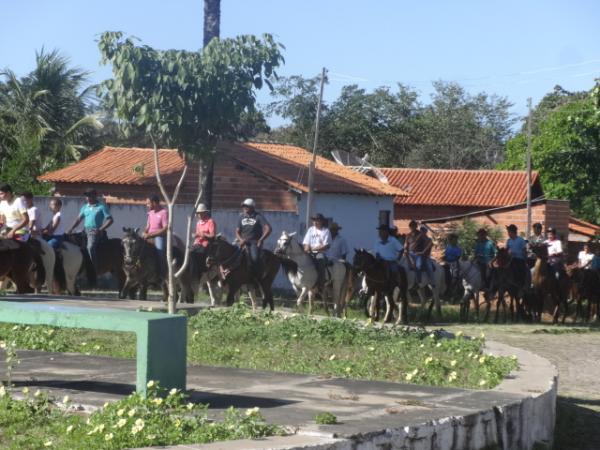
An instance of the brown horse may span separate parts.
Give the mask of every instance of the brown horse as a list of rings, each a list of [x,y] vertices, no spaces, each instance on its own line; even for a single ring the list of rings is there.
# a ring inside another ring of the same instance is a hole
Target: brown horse
[[[364,249],[355,249],[355,254],[353,260],[353,269],[355,273],[363,273],[367,291],[368,298],[373,297],[373,303],[369,311],[369,316],[378,321],[380,308],[379,301],[382,296],[386,303],[386,311],[384,317],[384,322],[388,322],[392,320],[393,314],[396,304],[394,297],[394,292],[397,287],[400,293],[400,301],[398,322],[408,323],[408,301],[406,293],[408,284],[405,272],[403,268],[399,266],[396,276],[392,275],[385,261],[377,258],[369,252]],[[372,311],[376,308],[376,312]]]
[[[526,264],[522,266],[517,261],[513,259],[509,253],[507,248],[500,247],[495,258],[491,262],[492,271],[490,275],[490,291],[491,295],[486,300],[486,310],[484,321],[488,320],[491,304],[491,300],[496,293],[497,295],[497,300],[495,317],[494,322],[498,322],[500,308],[502,307],[505,323],[507,319],[507,305],[504,297],[508,294],[510,301],[509,306],[511,319],[514,323],[516,317],[527,318],[527,314],[523,300],[528,287],[528,277]]]
[[[213,265],[217,265],[221,267],[223,273],[225,273],[224,282],[228,287],[227,306],[233,305],[236,293],[244,285],[254,285],[262,290],[263,302],[263,309],[269,305],[271,311],[275,310],[272,291],[272,285],[280,266],[279,258],[273,253],[267,250],[261,249],[260,256],[260,270],[256,277],[253,275],[246,253],[239,248],[229,243],[222,236],[218,236],[211,240],[207,248],[206,254],[207,256],[206,263],[209,268]]]
[[[16,292],[20,294],[29,293],[33,293],[34,289],[31,286],[31,280],[32,271],[35,267],[35,259],[33,250],[27,244],[12,240],[0,238],[0,279],[5,277],[11,280],[16,286]]]
[[[535,294],[539,303],[539,309],[549,311],[553,316],[553,323],[557,323],[560,316],[560,307],[562,306],[564,310],[562,322],[564,324],[568,311],[567,299],[570,288],[570,282],[568,277],[564,273],[557,279],[554,272],[550,267],[548,263],[548,247],[544,244],[532,246],[532,250],[537,259],[534,268],[532,278],[532,283]],[[548,298],[550,303],[545,303]]]
[[[575,263],[566,267],[566,273],[571,282],[570,297],[577,302],[577,306],[575,314],[575,319],[580,318],[584,321],[589,322],[593,316],[592,306],[595,305],[595,312],[596,320],[600,320],[600,271],[592,269],[585,269],[581,268]],[[584,312],[583,303],[583,299],[587,299],[587,307]]]

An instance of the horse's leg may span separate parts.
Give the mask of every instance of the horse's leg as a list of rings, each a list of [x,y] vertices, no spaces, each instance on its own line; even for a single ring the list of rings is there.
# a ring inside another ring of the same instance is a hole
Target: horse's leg
[[[119,298],[121,299],[125,299],[130,293],[132,289],[132,284],[133,284],[129,278],[126,278],[124,283],[119,293]],[[68,282],[66,286],[69,286]]]
[[[390,319],[390,313],[392,313],[393,309],[392,305],[393,303],[393,291],[391,292],[392,293],[388,292],[384,295],[385,305],[386,303],[386,310],[384,315],[383,322],[384,324],[391,320]]]
[[[226,306],[232,306],[234,302],[235,298],[235,294],[236,294],[240,287],[238,284],[230,281],[229,284],[228,289],[229,287],[226,302]]]
[[[314,293],[312,289],[309,289],[308,292],[308,311],[307,313],[308,315],[312,314],[313,300]]]

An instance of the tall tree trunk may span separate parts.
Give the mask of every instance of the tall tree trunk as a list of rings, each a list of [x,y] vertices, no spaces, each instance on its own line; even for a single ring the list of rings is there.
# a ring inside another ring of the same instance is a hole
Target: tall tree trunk
[[[220,0],[204,0],[204,25],[203,44],[204,48],[213,38],[220,38]],[[202,195],[202,202],[206,205],[209,210],[212,210],[214,159],[210,157],[210,160],[205,160],[200,163],[204,166],[200,172],[202,176],[199,181]]]

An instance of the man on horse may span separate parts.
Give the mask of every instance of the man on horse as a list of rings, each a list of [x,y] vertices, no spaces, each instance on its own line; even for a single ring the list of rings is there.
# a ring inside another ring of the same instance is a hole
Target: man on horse
[[[458,236],[454,233],[450,233],[447,237],[447,244],[444,250],[444,253],[442,257],[442,261],[447,264],[444,264],[444,268],[446,277],[446,285],[448,286],[447,290],[449,290],[452,285],[452,276],[451,271],[453,263],[456,267],[455,272],[455,278],[458,280],[460,276],[459,272],[459,268],[456,264],[460,259],[463,252],[461,248],[458,244]]]
[[[398,280],[399,267],[398,261],[401,257],[404,250],[403,246],[395,237],[391,236],[389,226],[385,224],[382,224],[377,228],[379,237],[376,241],[374,246],[374,250],[376,257],[384,261],[390,274],[392,279]]]
[[[29,236],[28,229],[29,217],[27,212],[27,208],[21,197],[15,196],[10,185],[5,184],[0,187],[0,221],[4,229],[3,232],[4,237],[8,239],[14,239],[20,241],[26,241]]]
[[[557,236],[556,229],[552,227],[547,228],[548,239],[544,242],[548,247],[548,264],[552,269],[554,273],[556,278],[559,279],[564,275],[564,270],[562,258],[563,256],[562,242]]]
[[[256,205],[253,199],[247,197],[242,204],[242,212],[239,217],[238,225],[235,232],[241,248],[246,250],[250,260],[250,267],[256,279],[260,271],[259,262],[260,264],[260,251],[264,242],[271,233],[272,227],[262,214],[258,213],[255,208]]]
[[[485,287],[489,285],[490,263],[496,255],[497,251],[496,247],[493,241],[488,238],[486,228],[480,228],[477,232],[477,238],[474,250],[475,260],[480,270]]]
[[[29,191],[25,191],[22,195],[23,200],[27,209],[27,213],[29,218],[28,228],[31,236],[38,236],[40,235],[43,219],[42,221],[42,216],[38,208],[34,205],[33,200],[33,194]]]
[[[417,283],[421,283],[421,274],[423,267],[423,262],[424,258],[423,253],[426,243],[425,237],[418,229],[418,223],[414,220],[409,221],[409,227],[410,231],[406,237],[405,246],[405,252],[411,267],[415,270],[416,274]]]
[[[317,267],[318,275],[317,285],[322,286],[325,280],[325,271],[327,263],[326,253],[330,246],[331,242],[331,234],[329,230],[325,225],[325,219],[323,215],[319,213],[312,217],[313,224],[307,231],[304,237],[303,242],[304,251],[311,255]]]
[[[82,206],[77,218],[71,227],[67,230],[67,234],[71,234],[76,227],[83,221],[84,223],[84,230],[87,240],[87,249],[92,262],[96,267],[97,263],[96,252],[100,242],[107,239],[106,233],[106,229],[112,225],[113,219],[106,205],[98,200],[96,189],[87,189],[84,193],[86,200],[86,204]]]
[[[338,224],[336,222],[332,222],[329,227],[330,232],[331,236],[331,242],[330,247],[327,253],[327,258],[331,260],[336,260],[345,261],[348,253],[348,247],[345,238],[339,234],[339,230],[343,228]]]
[[[510,224],[507,228],[508,236],[509,236],[506,242],[506,247],[514,262],[515,278],[520,286],[529,286],[531,283],[531,274],[527,264],[527,242],[522,237],[517,235],[518,229],[515,224]]]
[[[158,195],[154,194],[147,198],[146,202],[146,206],[148,210],[147,215],[147,221],[145,229],[141,236],[147,241],[152,240],[155,247],[158,253],[160,261],[160,275],[164,276],[166,272],[166,233],[168,225],[168,212],[160,203],[160,199]]]
[[[542,231],[543,228],[541,223],[537,222],[532,225],[533,234],[529,239],[529,243],[532,245],[536,245],[544,243],[546,241],[546,237],[544,235]]]
[[[62,202],[60,198],[54,197],[50,200],[49,207],[53,214],[51,219],[42,231],[42,235],[49,245],[54,248],[55,252],[60,246],[64,239],[64,223],[62,220],[61,214]]]

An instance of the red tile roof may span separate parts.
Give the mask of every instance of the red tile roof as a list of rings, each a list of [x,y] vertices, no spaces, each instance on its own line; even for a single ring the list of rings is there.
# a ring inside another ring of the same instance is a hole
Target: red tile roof
[[[526,171],[466,170],[413,169],[407,168],[382,168],[382,172],[386,175],[390,184],[408,192],[411,196],[405,197],[396,197],[395,204],[405,205],[463,206],[474,207],[498,207],[520,203],[526,201]],[[534,198],[541,196],[542,191],[537,172],[532,173],[532,192]]]
[[[38,180],[50,182],[155,185],[153,149],[105,147],[86,158],[67,167],[39,176]],[[302,192],[307,192],[308,170],[307,166],[312,157],[311,153],[299,147],[277,144],[247,143],[222,143],[219,147],[223,154],[254,171]],[[321,157],[317,157],[315,179],[315,191],[323,193],[334,193],[393,196],[400,197],[408,194],[401,189],[382,183],[375,179]],[[177,150],[161,149],[159,153],[161,172],[166,185],[174,185],[183,167],[183,161]]]
[[[47,173],[37,178],[41,181],[77,183],[96,183],[142,185],[156,185],[153,149],[135,148],[104,147],[83,160],[61,169]],[[182,158],[177,151],[169,149],[160,149],[159,154],[159,163],[164,182],[168,185],[175,185],[184,166]]]
[[[582,220],[571,216],[569,219],[569,231],[587,236],[591,238],[600,235],[600,226]]]

